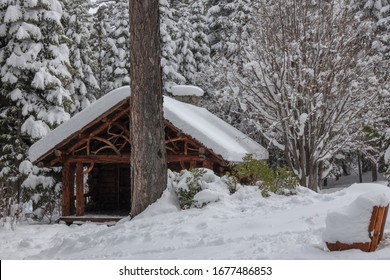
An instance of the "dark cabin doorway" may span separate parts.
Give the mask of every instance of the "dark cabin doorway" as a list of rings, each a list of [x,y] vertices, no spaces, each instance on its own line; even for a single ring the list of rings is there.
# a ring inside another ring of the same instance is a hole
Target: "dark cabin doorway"
[[[88,191],[86,197],[86,214],[96,214],[119,215],[127,215],[130,213],[131,203],[130,178],[130,165],[99,164],[96,164],[89,176],[88,181]]]

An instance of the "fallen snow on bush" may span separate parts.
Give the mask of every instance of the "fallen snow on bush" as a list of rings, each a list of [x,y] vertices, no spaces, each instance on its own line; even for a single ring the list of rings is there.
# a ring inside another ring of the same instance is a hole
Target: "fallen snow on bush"
[[[175,190],[189,174],[170,174],[168,187],[160,199],[149,207],[141,214],[132,220],[126,219],[111,227],[90,223],[79,226],[75,225],[67,226],[63,224],[47,225],[35,225],[19,224],[14,232],[0,226],[0,259],[390,259],[390,223],[386,223],[384,239],[375,253],[365,253],[358,250],[352,250],[340,252],[329,252],[322,237],[328,212],[350,204],[363,194],[380,191],[390,198],[390,189],[384,185],[374,184],[355,184],[343,190],[327,194],[314,192],[302,187],[297,187],[297,195],[283,196],[272,194],[267,198],[262,197],[256,186],[241,186],[234,194],[230,194],[224,181],[208,171],[201,180],[202,190],[199,194],[199,202],[209,202],[202,208],[191,208],[187,210],[180,210]]]

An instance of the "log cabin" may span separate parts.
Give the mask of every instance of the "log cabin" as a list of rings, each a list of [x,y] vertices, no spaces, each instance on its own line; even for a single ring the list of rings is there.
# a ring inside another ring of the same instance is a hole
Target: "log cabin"
[[[33,145],[29,151],[29,159],[35,164],[41,167],[62,167],[62,214],[61,219],[68,222],[93,220],[98,221],[114,220],[127,215],[131,207],[130,170],[130,161],[131,145],[129,129],[129,109],[130,87],[126,86],[110,92],[59,126]],[[234,163],[241,162],[243,157],[247,154],[252,154],[255,159],[262,160],[269,159],[267,150],[244,134],[222,120],[205,109],[164,96],[164,120],[168,169],[175,171],[200,167],[212,169],[218,174],[222,174],[229,170]]]

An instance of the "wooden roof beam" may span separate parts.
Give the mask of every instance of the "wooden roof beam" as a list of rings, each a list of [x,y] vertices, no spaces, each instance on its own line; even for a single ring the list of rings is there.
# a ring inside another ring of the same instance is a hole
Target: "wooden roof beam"
[[[126,111],[128,110],[123,110],[118,113],[109,121],[107,121],[105,122],[92,132],[89,135],[89,136],[82,139],[76,143],[71,147],[67,149],[67,153],[69,154],[71,153],[79,147],[86,143],[92,138],[97,135],[105,129],[107,128],[114,122],[128,112]]]

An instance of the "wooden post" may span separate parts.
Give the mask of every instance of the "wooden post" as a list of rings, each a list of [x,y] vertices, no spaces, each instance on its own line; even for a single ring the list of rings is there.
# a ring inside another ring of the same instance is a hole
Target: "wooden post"
[[[83,216],[84,214],[84,193],[83,174],[83,165],[81,162],[77,162],[76,165],[76,216]]]
[[[73,183],[72,179],[73,177],[71,174],[71,167],[69,161],[65,161],[63,166],[62,173],[62,216],[68,216],[71,214],[70,201],[70,190],[71,186]]]
[[[74,164],[70,164],[69,187],[69,193],[70,201],[69,203],[70,215],[75,215],[75,192],[74,194],[75,188],[75,168]]]

